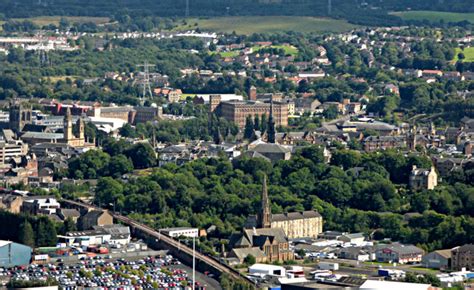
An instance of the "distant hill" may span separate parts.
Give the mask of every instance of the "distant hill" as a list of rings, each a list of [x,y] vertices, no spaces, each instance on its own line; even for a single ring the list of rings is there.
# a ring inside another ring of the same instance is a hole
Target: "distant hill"
[[[153,15],[167,17],[183,17],[185,14],[186,0],[1,0],[0,5],[0,13],[9,18],[21,18],[35,16],[53,15],[70,16],[99,16],[110,17],[125,11],[130,15]],[[425,0],[421,1],[405,0],[332,0],[332,7],[330,16],[344,18],[356,24],[379,24],[383,22],[387,24],[396,24],[402,21],[398,16],[388,14],[389,11],[422,10],[435,10],[453,12],[474,12],[474,7],[471,0]],[[210,16],[232,16],[279,15],[324,16],[328,16],[328,0],[195,0],[189,0],[189,11],[191,17]]]

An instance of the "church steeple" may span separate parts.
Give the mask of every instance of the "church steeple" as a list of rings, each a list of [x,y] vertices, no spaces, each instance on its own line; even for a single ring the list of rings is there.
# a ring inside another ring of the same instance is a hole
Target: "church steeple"
[[[268,143],[275,143],[276,138],[275,135],[276,135],[275,124],[273,117],[273,97],[272,95],[270,102],[270,109],[268,123],[268,127],[267,136]]]
[[[266,175],[264,175],[263,180],[262,194],[261,201],[261,208],[259,213],[258,216],[257,224],[258,228],[270,228],[271,226],[271,215],[270,204],[268,196],[267,183],[267,179]]]

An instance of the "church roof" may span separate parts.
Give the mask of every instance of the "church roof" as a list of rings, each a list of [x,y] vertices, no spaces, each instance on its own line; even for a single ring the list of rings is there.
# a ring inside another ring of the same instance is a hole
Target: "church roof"
[[[280,243],[288,242],[288,239],[283,229],[279,228],[261,228],[259,229],[244,229],[245,234],[252,242],[254,245],[254,238],[259,236],[263,236],[272,237],[274,238]]]
[[[318,212],[311,210],[312,211],[294,212],[287,213],[281,214],[273,214],[272,217],[272,221],[280,221],[293,220],[309,218],[321,217],[321,216]]]
[[[255,247],[251,248],[237,248],[232,250],[233,255],[236,256],[239,260],[243,260],[244,259],[249,255],[251,255],[256,258],[260,258],[265,257],[265,253],[259,248],[258,247]]]
[[[233,248],[246,247],[250,247],[252,246],[250,241],[242,234],[232,234],[230,238],[230,244]]]

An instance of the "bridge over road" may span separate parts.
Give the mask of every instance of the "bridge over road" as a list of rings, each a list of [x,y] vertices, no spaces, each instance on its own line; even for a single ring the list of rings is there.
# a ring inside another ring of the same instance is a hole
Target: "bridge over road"
[[[164,249],[187,265],[192,265],[193,255],[193,250],[187,246],[179,242],[168,236],[162,234],[150,227],[122,215],[116,213],[110,212],[116,221],[125,224],[129,226],[133,235],[147,241],[151,247],[159,249]],[[254,283],[234,269],[212,257],[208,256],[196,251],[195,254],[196,269],[200,272],[208,271],[217,276],[225,274],[236,280],[240,280],[248,283],[252,285]],[[61,201],[73,208],[86,209],[104,210],[96,206],[75,201],[64,199]]]

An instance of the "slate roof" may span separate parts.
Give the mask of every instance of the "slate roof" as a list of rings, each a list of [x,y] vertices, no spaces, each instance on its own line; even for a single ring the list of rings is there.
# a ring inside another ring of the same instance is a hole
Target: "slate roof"
[[[277,242],[282,243],[288,242],[288,239],[283,229],[279,228],[263,228],[259,229],[244,229],[244,232],[247,237],[255,244],[254,239],[255,237],[262,236],[274,237],[275,238]]]
[[[255,247],[251,248],[236,248],[232,250],[234,256],[236,256],[239,260],[243,260],[244,259],[249,255],[251,255],[256,258],[261,258],[266,256],[264,252],[259,248],[258,247]]]
[[[440,250],[434,251],[434,252],[447,259],[451,258],[452,254],[451,253],[451,249],[442,249],[444,250]]]
[[[97,220],[101,215],[105,213],[104,211],[94,210],[88,212],[82,217],[85,219],[90,219]]]
[[[289,153],[290,151],[291,150],[281,145],[277,144],[267,143],[269,144],[260,144],[255,147],[252,151],[254,151],[260,153]]]
[[[30,132],[26,132],[20,137],[22,138],[26,138],[43,139],[47,140],[56,139],[63,139],[64,135],[63,133],[50,133],[40,132],[36,132],[28,131]]]
[[[64,208],[60,210],[60,215],[64,217],[64,218],[73,217],[79,217],[80,215],[79,211],[75,209],[66,209]]]
[[[413,245],[404,245],[397,243],[393,243],[395,244],[381,245],[377,246],[378,250],[387,249],[389,249],[401,255],[406,254],[419,253],[423,253],[425,252],[421,249]]]
[[[278,221],[293,220],[309,218],[321,217],[321,216],[318,212],[314,211],[304,211],[302,212],[293,212],[281,214],[272,214],[271,220],[274,221]]]

